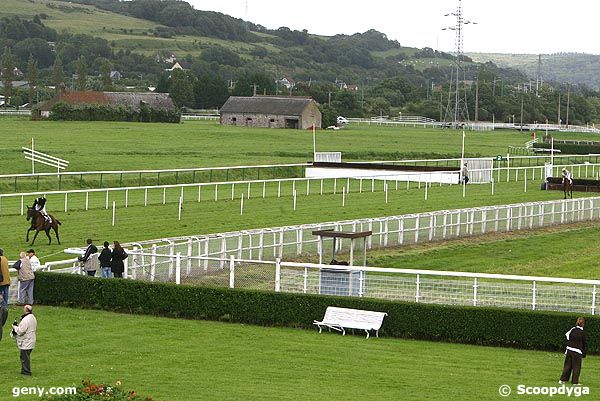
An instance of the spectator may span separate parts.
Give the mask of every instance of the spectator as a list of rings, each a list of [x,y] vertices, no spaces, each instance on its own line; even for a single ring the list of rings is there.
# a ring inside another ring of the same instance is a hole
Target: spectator
[[[8,262],[7,258],[3,255],[3,249],[0,248],[0,296],[2,299],[0,303],[0,307],[2,306],[6,308],[8,303],[9,289],[11,281]]]
[[[34,282],[35,276],[30,263],[29,259],[27,257],[25,252],[20,252],[20,259],[13,266],[18,272],[19,289],[18,296],[18,304],[24,305],[26,302],[26,297],[29,304],[34,304],[33,296]]]
[[[24,305],[24,313],[21,318],[21,321],[17,324],[16,319],[13,324],[12,333],[16,340],[16,344],[20,351],[21,370],[21,374],[29,376],[31,375],[31,368],[30,364],[31,358],[31,353],[35,346],[36,342],[37,321],[32,312],[32,305]]]
[[[41,263],[39,259],[36,255],[34,249],[30,249],[27,251],[27,255],[29,259],[32,269],[34,272],[39,268],[41,267]]]
[[[98,253],[98,248],[94,245],[92,239],[87,239],[86,241],[87,247],[86,251],[83,256],[78,257],[78,260],[83,263],[83,269],[87,272],[88,276],[95,276],[97,270],[99,266],[97,251]]]
[[[467,163],[465,162],[461,170],[462,181],[465,185],[466,184],[469,182],[469,175]]]
[[[123,278],[124,266],[124,261],[128,256],[124,249],[123,249],[118,241],[114,241],[114,244],[112,253],[111,266],[111,270],[114,275],[114,277],[119,278]]]
[[[0,305],[0,340],[2,339],[3,335],[3,328],[8,317],[8,311],[6,307],[2,305]],[[0,298],[2,298],[2,295],[0,295]]]
[[[111,278],[111,262],[112,254],[109,248],[109,242],[105,241],[103,244],[104,248],[103,249],[98,257],[101,269],[101,278]]]
[[[575,326],[568,331],[565,335],[568,341],[565,353],[565,358],[563,371],[558,384],[564,385],[571,377],[573,385],[579,385],[579,378],[582,362],[582,358],[585,358],[586,354],[586,338],[584,333],[585,319],[582,317],[578,317]]]

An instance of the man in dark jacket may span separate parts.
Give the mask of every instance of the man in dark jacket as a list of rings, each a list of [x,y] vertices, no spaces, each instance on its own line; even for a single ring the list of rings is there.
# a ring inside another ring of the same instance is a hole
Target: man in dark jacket
[[[109,242],[105,241],[103,245],[104,247],[99,256],[99,260],[101,269],[101,278],[111,278],[111,262],[112,254],[109,248]]]
[[[565,335],[568,341],[565,353],[565,359],[563,372],[558,383],[562,385],[569,381],[572,373],[572,385],[579,385],[579,378],[582,362],[582,358],[585,358],[586,354],[586,340],[584,332],[585,320],[583,317],[577,317],[576,326],[570,329]]]

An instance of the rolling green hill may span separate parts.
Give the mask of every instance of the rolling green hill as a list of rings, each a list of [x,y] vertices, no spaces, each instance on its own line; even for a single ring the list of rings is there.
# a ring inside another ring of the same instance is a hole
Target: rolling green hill
[[[583,53],[560,53],[556,54],[542,54],[541,75],[544,81],[555,81],[561,83],[569,83],[587,86],[594,89],[600,89],[600,55],[587,54]],[[516,68],[535,80],[537,75],[538,63],[538,55],[530,54],[509,54],[487,53],[470,53],[469,55],[474,61],[483,62],[491,61],[501,67],[510,68]]]

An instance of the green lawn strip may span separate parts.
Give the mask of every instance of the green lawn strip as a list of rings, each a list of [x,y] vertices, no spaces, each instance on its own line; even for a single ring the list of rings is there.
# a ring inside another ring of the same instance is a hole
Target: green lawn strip
[[[240,215],[241,202],[239,196],[248,189],[236,187],[235,199],[231,201],[231,187],[220,188],[219,198],[224,200],[214,201],[214,188],[206,188],[201,195],[201,202],[197,202],[197,188],[192,188],[184,193],[182,220],[178,221],[178,199],[181,191],[175,188],[167,192],[167,203],[162,205],[162,190],[154,190],[148,194],[148,206],[144,207],[144,190],[129,191],[129,208],[125,208],[125,193],[109,194],[109,208],[106,210],[106,192],[88,197],[90,210],[85,211],[85,194],[71,195],[68,199],[69,212],[64,213],[64,195],[50,195],[46,209],[63,223],[60,229],[63,247],[54,244],[49,247],[42,232],[36,241],[36,250],[42,259],[47,255],[59,251],[65,247],[80,246],[87,237],[98,241],[115,240],[129,242],[175,236],[205,234],[255,228],[274,227],[289,225],[386,216],[468,207],[555,199],[563,194],[556,191],[541,191],[536,188],[525,193],[521,183],[500,183],[495,189],[495,195],[491,195],[489,185],[469,185],[467,195],[463,199],[461,186],[433,186],[428,192],[428,200],[424,201],[424,188],[402,189],[389,191],[387,205],[381,187],[377,192],[350,193],[343,208],[341,191],[334,195],[330,192],[321,196],[316,188],[308,198],[303,189],[298,188],[297,208],[294,212],[290,185],[282,186],[282,197],[278,198],[276,185],[271,185],[266,193],[268,197],[262,199],[262,186],[253,187],[251,199],[244,199],[244,214]],[[0,206],[0,216],[3,224],[13,229],[0,232],[0,242],[10,258],[15,258],[19,249],[29,246],[24,241],[28,223],[20,213],[20,198],[3,200]],[[117,205],[115,227],[112,226],[112,201]],[[594,194],[578,193],[574,196],[589,196]],[[33,198],[24,200],[25,204],[32,204]],[[352,191],[358,191],[357,186],[353,184]]]
[[[37,306],[35,312],[38,319],[38,344],[32,355],[33,378],[23,378],[19,373],[18,352],[8,339],[0,349],[0,357],[4,362],[0,392],[2,399],[12,399],[12,386],[77,386],[82,379],[111,383],[121,379],[123,386],[153,396],[155,400],[181,401],[201,399],[214,400],[262,400],[266,399],[311,400],[326,394],[328,398],[382,400],[471,400],[496,399],[500,384],[510,384],[515,392],[518,384],[537,386],[555,386],[562,367],[563,355],[559,352],[554,353],[384,338],[365,340],[363,335],[319,334],[315,331],[281,328],[269,328],[217,322],[181,320],[52,307]],[[600,367],[600,357],[590,356],[584,360],[582,382],[594,390],[600,383],[600,379],[592,373]],[[13,307],[10,311],[10,320],[19,313]]]
[[[69,171],[157,169],[289,163],[302,163],[312,159],[313,145],[311,132],[302,130],[268,129],[222,126],[216,122],[188,121],[181,124],[110,122],[73,122],[27,121],[20,118],[2,118],[0,132],[0,150],[3,155],[2,174],[31,172],[31,163],[23,158],[21,146],[28,146],[33,136],[36,149],[70,161]],[[462,134],[457,131],[426,128],[351,125],[340,131],[320,130],[316,135],[318,151],[342,151],[344,160],[398,160],[404,158],[460,158]],[[466,136],[466,157],[505,155],[509,145],[522,145],[531,138],[528,134],[508,130],[492,132],[468,132]],[[556,138],[591,139],[591,134],[557,134]],[[39,171],[54,172],[53,168],[40,166]]]
[[[573,225],[559,226],[538,230],[497,234],[470,238],[387,249],[380,249],[369,252],[367,265],[398,268],[476,272],[589,279],[600,279],[600,247],[597,242],[600,229],[596,223],[582,223]]]

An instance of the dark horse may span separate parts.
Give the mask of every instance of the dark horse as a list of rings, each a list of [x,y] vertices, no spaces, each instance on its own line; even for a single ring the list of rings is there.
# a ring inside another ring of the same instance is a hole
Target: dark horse
[[[564,176],[562,180],[564,195],[564,199],[567,199],[567,195],[568,193],[570,197],[572,200],[572,195],[573,185],[572,181],[568,179],[565,177]]]
[[[32,241],[31,245],[33,245],[40,231],[44,230],[49,240],[49,246],[51,243],[51,237],[49,233],[51,228],[54,230],[58,243],[60,246],[60,241],[58,229],[58,226],[62,224],[58,219],[51,215],[49,215],[51,219],[51,223],[48,223],[42,214],[42,213],[28,206],[27,215],[27,221],[31,220],[31,225],[27,232],[26,241],[29,242],[29,232],[33,230],[36,231]]]

